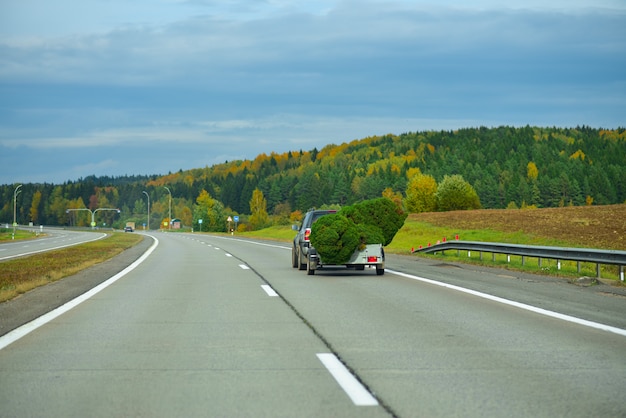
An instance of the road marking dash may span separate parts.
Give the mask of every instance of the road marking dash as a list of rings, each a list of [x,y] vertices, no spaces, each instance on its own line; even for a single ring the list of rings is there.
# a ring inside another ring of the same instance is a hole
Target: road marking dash
[[[278,295],[271,286],[267,285],[261,285],[261,286],[268,296],[273,297],[277,297]]]
[[[239,267],[245,270],[249,270],[250,269],[247,265],[243,264],[240,264]]]
[[[373,406],[378,405],[378,402],[372,395],[350,372],[339,360],[333,353],[319,353],[316,354],[318,358],[331,374],[337,382],[350,398],[356,406]]]

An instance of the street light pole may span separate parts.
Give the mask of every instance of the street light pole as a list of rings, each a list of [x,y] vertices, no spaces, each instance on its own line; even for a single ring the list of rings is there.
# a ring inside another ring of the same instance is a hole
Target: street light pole
[[[71,211],[78,211],[85,210],[90,212],[91,214],[91,228],[94,229],[96,225],[95,220],[95,213],[100,210],[115,211],[119,214],[121,211],[117,208],[98,208],[94,210],[93,211],[87,208],[76,208],[74,209],[67,209],[65,213],[69,213]]]
[[[22,191],[18,189],[22,188],[22,184],[21,184],[17,186],[14,191],[14,211],[13,228],[13,232],[12,239],[14,239],[17,224],[16,217],[16,202],[17,194]]]
[[[148,209],[147,214],[148,212],[148,218],[147,222],[148,230],[150,230],[150,201],[149,194],[145,191],[142,192],[147,196],[148,204]]]
[[[171,203],[172,197],[170,189],[166,186],[163,187],[168,191],[169,195],[169,224],[168,229],[171,230],[172,221],[171,212]]]
[[[104,210],[105,211],[115,211],[119,214],[121,212],[120,209],[116,208],[98,208],[92,211],[92,225],[94,226],[96,225],[95,220],[95,213],[98,211]]]
[[[75,208],[71,209],[67,209],[66,212],[68,214],[72,211],[88,211],[91,213],[92,217],[92,224],[91,226],[93,230],[93,228],[94,218],[93,213],[90,209],[86,208]]]

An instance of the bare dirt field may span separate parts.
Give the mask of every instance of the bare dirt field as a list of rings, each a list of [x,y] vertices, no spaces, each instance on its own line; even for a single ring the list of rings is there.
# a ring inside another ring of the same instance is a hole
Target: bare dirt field
[[[522,232],[545,238],[561,240],[579,246],[605,249],[626,250],[626,203],[620,205],[588,206],[538,209],[518,210],[484,210],[441,212],[414,214],[410,215],[412,219],[430,223],[437,226],[455,227],[461,229],[489,229],[507,232]]]

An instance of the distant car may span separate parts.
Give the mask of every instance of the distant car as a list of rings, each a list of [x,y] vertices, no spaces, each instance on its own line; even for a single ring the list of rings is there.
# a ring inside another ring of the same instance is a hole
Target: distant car
[[[133,232],[133,228],[129,226],[127,226],[124,228],[124,232]]]

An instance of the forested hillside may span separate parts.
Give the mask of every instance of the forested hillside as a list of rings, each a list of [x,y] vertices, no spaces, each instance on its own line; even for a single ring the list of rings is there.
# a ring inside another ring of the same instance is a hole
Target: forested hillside
[[[89,177],[60,185],[46,184],[24,184],[17,196],[19,222],[41,224],[84,224],[88,214],[77,211],[66,213],[67,208],[120,208],[122,213],[102,211],[98,213],[98,224],[122,223],[131,218],[141,223],[147,221],[147,191],[151,206],[151,227],[156,228],[168,216],[170,192],[172,200],[172,218],[181,218],[186,226],[196,222],[198,217],[206,217],[197,207],[212,208],[216,215],[215,223],[222,224],[222,217],[234,214],[250,214],[253,192],[258,188],[266,202],[266,212],[286,216],[293,211],[333,204],[345,205],[379,196],[386,190],[399,198],[405,198],[410,179],[419,174],[429,175],[439,185],[446,176],[459,175],[476,191],[482,208],[499,208],[528,206],[547,207],[626,203],[626,129],[602,130],[587,127],[565,128],[510,127],[488,128],[483,127],[450,131],[431,131],[372,137],[307,151],[261,154],[253,160],[235,161],[161,176],[106,178]],[[2,207],[0,217],[1,222],[12,222],[15,185],[1,186]]]

